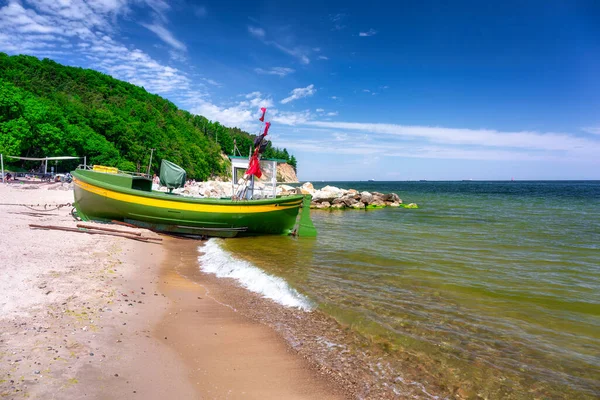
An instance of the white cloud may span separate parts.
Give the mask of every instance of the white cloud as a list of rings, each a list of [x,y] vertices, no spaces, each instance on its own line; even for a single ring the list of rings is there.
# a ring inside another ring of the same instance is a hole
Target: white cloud
[[[323,113],[325,110],[322,108],[317,108],[315,111],[318,113]]]
[[[183,51],[187,50],[185,44],[175,38],[173,34],[167,29],[163,26],[159,24],[142,24],[141,25],[153,32],[162,40],[169,45],[178,50]]]
[[[497,148],[508,153],[512,151],[520,152],[527,151],[543,152],[557,156],[569,154],[584,157],[591,157],[600,153],[600,140],[592,140],[562,133],[544,133],[525,131],[507,132],[485,129],[467,129],[420,126],[409,126],[393,124],[316,121],[306,121],[304,125],[366,134],[370,136],[379,135],[412,141],[417,140],[448,146],[461,146],[460,150],[453,149],[453,154],[459,154],[459,150],[469,154],[474,149],[468,150],[464,146],[477,146],[481,148]]]
[[[321,50],[322,49],[318,47],[314,47],[313,50],[315,52],[320,52]]]
[[[330,98],[334,100],[338,100],[340,98],[336,96],[331,96]]]
[[[281,100],[281,104],[286,104],[290,102],[304,97],[308,97],[313,95],[316,91],[313,84],[312,84],[304,88],[298,88],[294,89],[290,92],[290,96]]]
[[[272,75],[276,75],[282,77],[283,77],[290,74],[295,72],[295,70],[291,68],[283,67],[273,67],[271,68],[266,70],[262,68],[255,68],[255,72],[259,74]]]
[[[261,92],[257,91],[241,95],[245,99],[236,103],[227,105],[217,105],[204,98],[194,99],[194,104],[189,111],[194,114],[202,115],[213,121],[217,121],[226,126],[237,127],[252,132],[258,127],[259,109],[261,107],[269,108],[270,115],[277,115],[277,110],[272,108],[274,104],[273,100],[269,97],[264,97]],[[301,121],[297,118],[296,121]]]
[[[273,113],[272,121],[280,124],[293,126],[294,125],[304,124],[311,119],[311,114],[309,110],[307,110],[300,112],[281,112],[277,110],[274,110]]]
[[[308,50],[303,47],[295,47],[291,48],[283,45],[276,41],[270,40],[266,40],[266,34],[265,30],[259,27],[248,26],[248,30],[251,35],[259,39],[265,44],[274,47],[283,52],[296,58],[303,64],[309,64],[310,60],[308,57]]]
[[[306,54],[306,52],[303,48],[299,47],[291,48],[286,47],[274,41],[266,42],[266,43],[272,45],[283,52],[287,54],[297,58],[302,64],[309,64],[310,60]]]
[[[221,87],[222,85],[218,82],[212,79],[205,78],[201,78],[201,80],[209,84],[214,86]]]
[[[256,37],[261,39],[265,37],[266,33],[265,30],[259,27],[248,26],[248,32],[252,35]]]
[[[361,91],[368,93],[372,92],[368,89],[364,89]]]
[[[325,115],[330,116],[337,116],[338,114],[337,110],[336,112],[329,112]]]
[[[256,118],[255,117],[253,111],[248,108],[238,104],[230,107],[220,107],[205,100],[201,100],[198,105],[197,105],[190,110],[191,113],[204,116],[208,119],[213,121],[217,121],[226,126],[234,127],[238,127],[246,130]]]
[[[134,84],[142,86],[150,92],[171,96],[173,98],[197,97],[202,95],[185,73],[175,68],[161,64],[144,52],[130,45],[124,45],[118,38],[118,17],[128,13],[133,2],[148,6],[155,12],[165,12],[170,6],[161,0],[110,0],[72,0],[68,2],[51,0],[30,0],[24,3],[13,0],[0,9],[0,50],[13,54],[28,54],[40,57],[48,57],[60,61],[64,59],[70,64],[77,60],[80,66],[93,68]],[[53,50],[59,44],[66,46],[75,46],[67,52]],[[180,44],[173,42],[176,47],[183,48]]]
[[[329,59],[327,56],[323,56],[322,55],[318,56],[318,59],[321,60],[329,60]]]
[[[600,135],[600,126],[596,126],[598,127],[585,127],[581,128],[581,130],[587,133],[593,134],[596,135]]]
[[[361,37],[366,37],[373,36],[378,33],[372,28],[368,30],[370,31],[364,32],[360,32],[359,35]]]
[[[338,31],[344,29],[346,25],[343,25],[343,21],[344,21],[347,15],[343,13],[339,13],[335,14],[331,14],[329,19],[333,22],[333,26],[332,30]]]

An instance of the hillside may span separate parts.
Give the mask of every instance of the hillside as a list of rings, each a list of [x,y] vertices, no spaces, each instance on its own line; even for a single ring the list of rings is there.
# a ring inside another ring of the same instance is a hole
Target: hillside
[[[10,56],[0,52],[0,153],[32,157],[68,155],[87,155],[89,164],[111,165],[127,171],[145,171],[149,160],[150,148],[155,149],[151,170],[158,172],[160,160],[165,158],[186,168],[189,178],[204,180],[211,176],[228,174],[228,164],[222,157],[222,153],[232,154],[234,138],[243,156],[247,155],[255,137],[237,128],[229,128],[178,108],[171,102],[142,88],[93,70],[64,66],[48,59],[41,60],[30,56]],[[269,146],[264,156],[285,159],[295,168],[296,159],[285,151]]]

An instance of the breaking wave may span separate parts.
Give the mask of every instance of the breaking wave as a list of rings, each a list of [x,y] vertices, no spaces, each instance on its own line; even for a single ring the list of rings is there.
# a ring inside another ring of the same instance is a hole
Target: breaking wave
[[[219,277],[224,277],[236,279],[244,288],[270,299],[284,306],[299,308],[306,311],[312,310],[313,306],[307,298],[288,285],[284,279],[270,275],[260,269],[249,262],[236,258],[221,248],[219,239],[209,239],[203,246],[198,248],[202,255],[199,256],[200,268],[203,272],[212,273]]]

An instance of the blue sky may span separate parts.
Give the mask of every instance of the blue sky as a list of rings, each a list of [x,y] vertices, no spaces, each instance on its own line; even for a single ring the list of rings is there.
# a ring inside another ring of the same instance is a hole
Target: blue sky
[[[258,108],[267,105],[273,143],[297,155],[301,180],[514,179],[600,179],[600,3],[596,1],[506,1],[499,2],[393,1],[276,1],[96,0],[0,0],[0,52],[48,57],[65,64],[93,68],[141,86],[171,100],[180,107],[230,126],[238,126],[252,133],[259,132]]]

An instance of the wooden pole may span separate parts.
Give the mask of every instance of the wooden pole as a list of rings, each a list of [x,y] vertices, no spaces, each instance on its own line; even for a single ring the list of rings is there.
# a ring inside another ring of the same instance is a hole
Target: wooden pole
[[[150,176],[150,172],[152,159],[154,148],[151,149],[151,154],[148,167],[147,174],[149,176]]]
[[[95,229],[99,230],[104,231],[112,232],[129,234],[137,236],[141,236],[141,232],[133,232],[120,230],[112,228],[107,228],[94,225],[91,224],[79,223],[77,225],[78,228]]]
[[[51,230],[57,230],[70,232],[81,233],[94,234],[114,236],[127,238],[144,242],[150,243],[154,243],[161,244],[154,241],[150,241],[149,238],[145,238],[127,234],[116,233],[90,230],[84,230],[76,228],[65,227],[59,226],[46,225],[28,224],[31,228]]]

